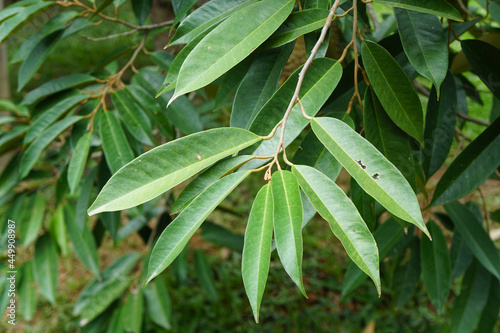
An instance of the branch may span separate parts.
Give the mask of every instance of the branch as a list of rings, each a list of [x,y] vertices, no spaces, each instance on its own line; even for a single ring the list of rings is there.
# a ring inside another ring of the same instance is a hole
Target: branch
[[[488,127],[490,124],[487,122],[483,121],[479,119],[473,118],[460,112],[457,112],[458,117],[459,117],[467,121],[478,124],[484,126]]]

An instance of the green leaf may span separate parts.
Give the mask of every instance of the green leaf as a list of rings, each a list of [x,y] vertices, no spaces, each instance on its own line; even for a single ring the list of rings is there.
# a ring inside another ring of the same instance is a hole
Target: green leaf
[[[375,228],[377,221],[375,209],[376,201],[361,188],[354,178],[351,177],[350,186],[349,190],[351,199],[363,219],[370,230],[372,232]]]
[[[88,156],[90,148],[90,144],[92,133],[88,132],[81,136],[77,143],[69,164],[67,178],[70,189],[70,193],[73,194],[75,190],[79,183],[84,171]]]
[[[292,171],[298,179],[300,185],[317,211],[330,225],[330,227],[335,235],[341,242],[349,256],[357,266],[367,274],[373,281],[380,296],[381,292],[381,285],[380,281],[378,249],[372,234],[359,214],[354,204],[350,201],[341,188],[325,175],[313,168],[306,166],[296,165],[292,167]]]
[[[305,297],[307,297],[303,284],[302,277],[303,242],[302,237],[302,226],[303,210],[299,186],[296,176],[289,171],[278,171],[272,174],[271,185],[272,194],[274,205],[274,230],[276,246],[280,259],[284,268],[291,278],[299,288]]]
[[[240,84],[243,78],[248,71],[253,59],[250,57],[241,62],[231,69],[221,77],[219,81],[220,83],[217,92],[214,105],[212,109],[216,110],[219,109],[227,103],[233,95],[237,88]]]
[[[402,44],[406,54],[410,62],[418,73],[431,81],[436,87],[439,95],[441,85],[445,79],[448,67],[448,46],[440,20],[434,14],[421,13],[409,10],[395,8],[394,11]]]
[[[23,145],[26,145],[30,143],[36,138],[40,136],[40,134],[68,111],[76,105],[88,98],[88,96],[84,94],[78,94],[70,93],[62,99],[48,105],[47,107],[40,111],[40,116],[36,118],[36,119],[30,127],[23,141]]]
[[[139,287],[129,292],[126,302],[123,309],[124,321],[124,325],[127,332],[136,333],[142,332],[141,328],[142,326],[143,316],[144,310],[142,288]]]
[[[431,220],[428,224],[433,241],[423,237],[421,240],[421,262],[423,279],[425,287],[431,301],[434,305],[439,316],[443,314],[445,305],[447,301],[451,283],[451,270],[450,257],[448,252],[447,243],[441,228]]]
[[[397,307],[401,307],[407,303],[411,298],[415,290],[420,279],[421,266],[420,249],[420,243],[415,236],[410,249],[411,253],[409,256],[406,250],[400,254],[400,258],[394,270],[392,282],[392,286],[394,293],[394,301]]]
[[[50,233],[53,239],[57,245],[63,256],[66,256],[69,251],[66,232],[65,219],[63,207],[61,204],[55,210],[50,223],[49,227]]]
[[[142,110],[140,106],[136,104],[132,96],[125,90],[117,91],[111,95],[112,101],[121,119],[134,138],[143,143],[150,146],[154,146],[154,141],[152,135],[151,123]]]
[[[438,99],[435,87],[432,89],[427,108],[424,138],[425,136],[425,144],[422,153],[423,163],[423,167],[427,180],[443,165],[450,151],[455,133],[457,101],[457,95],[455,81],[452,75],[448,74],[443,84],[440,97]]]
[[[292,13],[271,37],[263,45],[264,48],[274,48],[285,44],[303,35],[314,31],[323,27],[329,14],[329,10],[325,9],[305,9],[300,11]]]
[[[452,333],[470,333],[474,331],[478,323],[481,316],[481,313],[485,306],[488,298],[491,275],[485,268],[476,261],[474,261],[465,274],[462,284],[460,294],[454,302],[450,320]]]
[[[66,76],[52,80],[31,91],[26,95],[22,101],[22,105],[32,105],[37,103],[44,98],[48,96],[68,89],[82,86],[90,83],[95,81],[95,77],[87,74],[72,74],[67,76]]]
[[[99,215],[99,217],[100,221],[105,228],[109,233],[115,243],[115,244],[119,242],[118,235],[118,230],[120,226],[121,222],[121,219],[120,212],[104,212]],[[129,223],[131,222],[130,220]]]
[[[33,263],[34,261],[33,271],[35,280],[37,283],[41,292],[44,296],[51,304],[55,304],[56,293],[58,272],[57,255],[56,248],[49,234],[46,234],[37,239],[35,246],[34,256]]]
[[[109,288],[114,288],[115,282],[126,279],[126,276],[135,265],[141,256],[138,252],[130,252],[115,260],[102,272],[101,280],[94,278],[87,284],[74,304],[73,315],[78,315],[84,312],[92,311],[92,307],[99,301],[100,293],[104,290],[104,295],[108,296],[109,292],[105,290]],[[121,293],[120,293],[114,299],[108,299],[103,296],[103,303],[111,304]],[[103,306],[100,302],[98,306]],[[124,291],[128,286],[126,284]]]
[[[152,251],[149,263],[146,284],[168,267],[179,254],[192,236],[208,216],[240,182],[250,174],[250,171],[244,171],[231,174],[219,180],[206,189],[199,195],[178,215],[176,219],[165,228],[155,245]]]
[[[489,289],[487,301],[485,305],[478,324],[477,328],[477,332],[483,332],[485,333],[492,332],[498,320],[498,316],[500,309],[500,288],[499,281],[495,279],[491,279]]]
[[[172,306],[169,294],[165,286],[165,282],[161,279],[157,278],[153,283],[148,284],[143,290],[146,302],[147,314],[152,321],[156,324],[165,329],[170,330],[171,326]]]
[[[204,241],[223,247],[226,247],[237,252],[241,253],[243,249],[244,243],[244,235],[239,233],[234,233],[228,229],[224,227],[206,220],[206,222],[201,225],[201,235]]]
[[[445,210],[451,218],[455,226],[464,238],[466,243],[474,255],[488,271],[490,271],[496,278],[500,280],[500,256],[493,242],[482,226],[477,220],[472,212],[463,205],[458,202],[452,202],[444,206]]]
[[[366,91],[364,101],[364,112],[363,112],[365,128],[365,137],[371,143],[403,174],[414,190],[416,187],[416,174],[413,156],[413,151],[410,144],[410,137],[404,132],[392,121],[383,108],[373,90],[370,86]]]
[[[253,203],[245,233],[245,237],[242,258],[242,274],[245,290],[254,314],[255,321],[259,323],[259,315],[260,307],[269,271],[273,228],[273,199],[270,185],[266,184],[259,191]]]
[[[74,212],[70,206],[64,206],[65,221],[69,237],[73,246],[73,250],[78,259],[96,276],[101,276],[98,262],[97,249],[92,233],[85,223],[82,230],[77,225],[75,219]]]
[[[46,202],[43,195],[37,193],[34,201],[33,206],[30,206],[30,215],[26,225],[23,229],[23,247],[27,247],[36,239],[41,228],[45,212],[46,206]]]
[[[75,223],[80,230],[83,230],[84,226],[87,221],[87,216],[86,212],[92,191],[95,178],[98,171],[98,167],[95,167],[89,171],[82,181],[81,190],[79,194],[75,208]]]
[[[361,54],[367,75],[374,90],[386,112],[396,125],[423,144],[424,140],[423,112],[419,98],[410,80],[406,75],[404,71],[390,54],[390,53],[381,46],[373,42],[366,41],[363,42]]]
[[[237,64],[251,53],[275,31],[291,12],[294,2],[293,0],[263,0],[245,7],[232,15],[213,30],[199,43],[187,57],[180,70],[175,92],[171,102],[178,96],[198,89],[212,82]],[[226,33],[231,30],[231,34]],[[251,20],[247,19],[252,16]]]
[[[184,17],[197,1],[198,0],[180,0],[180,2],[179,6],[176,11],[174,21],[172,25],[174,26],[181,21]]]
[[[242,129],[230,128],[218,128],[190,135],[157,147],[138,157],[112,176],[102,190],[93,204],[89,209],[89,214],[93,215],[105,211],[121,210],[133,207],[156,197],[214,163],[223,158],[239,151],[261,140],[259,136]]]
[[[180,212],[200,193],[219,179],[233,171],[254,157],[251,156],[243,155],[229,158],[216,163],[201,174],[188,185],[181,193],[175,202],[170,213],[172,214],[176,214]]]
[[[20,179],[25,178],[36,163],[38,161],[43,150],[65,130],[81,119],[81,116],[70,116],[58,121],[46,129],[39,135],[37,139],[33,141],[31,145],[27,148],[22,157],[19,166],[19,171]]]
[[[2,17],[0,17],[0,44],[12,33],[18,28],[24,24],[30,21],[31,16],[32,17],[42,10],[55,4],[51,1],[32,1],[30,2],[23,2],[19,4],[15,7],[9,6],[6,10],[2,11]],[[4,11],[7,13],[3,17]],[[6,17],[8,15],[11,17]]]
[[[243,8],[256,1],[257,0],[234,0],[229,2],[226,0],[212,0],[199,8],[183,20],[177,29],[168,45],[186,44],[190,42],[202,33],[228,17],[235,12]]]
[[[381,224],[376,230],[373,235],[379,250],[379,255],[380,261],[384,259],[399,241],[404,234],[403,227],[392,218]],[[341,299],[343,299],[356,288],[366,279],[367,275],[362,271],[353,262],[348,268],[344,279],[344,283],[342,287]]]
[[[17,286],[19,299],[23,302],[19,302],[19,306],[18,310],[23,317],[25,321],[30,321],[34,316],[37,306],[38,299],[34,282],[32,268],[32,261],[27,261],[22,265],[21,270],[21,274],[17,276],[17,278],[21,277],[20,285]]]
[[[344,167],[365,191],[382,205],[392,214],[415,225],[430,236],[422,218],[418,201],[411,187],[398,170],[373,146],[347,125],[339,120],[332,118],[313,118],[311,122],[312,128],[319,139]]]
[[[125,331],[124,315],[123,306],[114,309],[113,314],[111,317],[106,333],[124,333]]]
[[[102,143],[105,158],[111,172],[116,173],[120,168],[134,159],[134,155],[123,130],[118,120],[112,111],[108,111],[104,112],[100,112],[99,119],[99,124]]]
[[[152,8],[153,0],[132,0],[131,2],[133,11],[139,25],[142,25],[150,14]]]
[[[474,71],[479,77],[481,80],[497,98],[500,98],[500,70],[498,67],[498,60],[500,56],[500,50],[492,45],[488,43],[478,40],[465,40],[461,42],[463,51],[469,63],[472,67]]]
[[[453,235],[452,242],[450,250],[450,257],[452,264],[452,278],[453,280],[463,275],[472,262],[474,258],[474,256],[469,248],[466,243],[464,238],[459,231],[455,229]],[[453,221],[452,223],[450,219],[450,223],[453,227]],[[445,215],[448,219],[450,218]]]
[[[213,302],[217,302],[218,296],[216,288],[212,270],[202,250],[198,250],[195,252],[194,263],[196,275],[198,279],[209,298]]]
[[[249,69],[238,88],[235,96],[231,113],[230,123],[231,127],[238,127],[248,129],[257,114],[262,107],[271,97],[278,87],[279,80],[284,67],[294,47],[294,43],[291,43],[281,48],[272,49],[259,53],[258,57],[253,61]]]
[[[461,16],[457,9],[450,4],[443,0],[376,0],[373,2],[391,6],[399,8],[402,8],[420,12],[427,13],[447,18],[458,21],[463,21]]]
[[[500,118],[498,118],[472,142],[468,145],[452,163],[441,178],[436,187],[430,206],[434,206],[457,200],[469,194],[487,180],[490,175],[500,166]]]

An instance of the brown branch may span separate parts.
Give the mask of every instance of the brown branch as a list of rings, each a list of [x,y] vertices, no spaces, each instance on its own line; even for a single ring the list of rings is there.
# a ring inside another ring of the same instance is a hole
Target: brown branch
[[[457,116],[467,121],[480,125],[488,127],[490,124],[487,122],[483,121],[479,119],[473,118],[460,112],[457,112]]]

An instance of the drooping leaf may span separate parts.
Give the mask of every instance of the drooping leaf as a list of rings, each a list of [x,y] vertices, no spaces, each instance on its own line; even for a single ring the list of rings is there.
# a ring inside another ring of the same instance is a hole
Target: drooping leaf
[[[26,219],[27,223],[23,230],[23,246],[27,247],[36,239],[41,228],[45,213],[46,206],[46,202],[43,195],[37,193],[33,202],[33,206],[30,206],[30,214],[29,219]]]
[[[465,40],[461,42],[462,48],[467,60],[481,80],[497,98],[500,98],[500,71],[497,60],[500,56],[500,50],[492,45],[480,40]]]
[[[225,175],[233,171],[240,166],[251,159],[252,159],[252,156],[242,155],[223,160],[215,164],[201,174],[186,187],[176,200],[173,207],[172,206],[171,214],[176,214],[182,211],[196,196],[213,183]]]
[[[193,50],[187,57],[181,68],[174,95],[171,100],[188,92],[196,90],[212,82],[250,54],[253,50],[261,44],[274,32],[290,13],[294,4],[294,0],[265,0],[250,5],[239,10],[224,21],[208,34]],[[227,35],[228,30],[233,32]],[[253,17],[249,21],[247,17]]]
[[[217,245],[228,248],[234,251],[241,253],[243,249],[244,243],[244,235],[239,233],[235,233],[224,227],[220,225],[207,221],[201,225],[201,235],[204,241]]]
[[[100,276],[100,270],[98,262],[97,250],[94,238],[86,223],[81,230],[75,222],[74,212],[70,206],[64,206],[65,221],[69,237],[73,246],[73,250],[75,254],[84,265],[96,276]]]
[[[451,283],[451,268],[450,259],[447,247],[447,243],[443,233],[439,226],[431,220],[428,224],[433,240],[431,241],[424,237],[421,240],[421,261],[423,280],[428,295],[431,301],[434,305],[438,314],[442,314],[448,297]]]
[[[409,135],[413,137],[423,144],[424,140],[424,130],[423,113],[420,101],[413,85],[402,69],[390,54],[390,53],[381,46],[373,42],[365,41],[363,43],[361,52],[365,69],[371,84],[383,107],[394,123]]]
[[[147,285],[144,289],[144,294],[146,302],[147,314],[152,321],[156,324],[168,330],[171,329],[171,318],[172,306],[169,294],[165,286],[165,282],[161,279],[157,278],[154,282]]]
[[[156,197],[200,171],[221,159],[249,146],[261,140],[259,136],[241,129],[231,128],[218,128],[190,135],[157,147],[138,157],[112,176],[88,211],[91,216],[100,212],[126,209],[138,205]]]
[[[134,138],[143,143],[150,146],[154,146],[154,141],[152,135],[151,123],[142,110],[140,106],[136,104],[132,96],[125,90],[120,90],[111,95],[111,98],[116,109],[121,119]]]
[[[420,243],[417,238],[414,238],[413,242],[410,248],[411,254],[409,255],[405,250],[401,253],[399,261],[395,267],[392,282],[392,287],[394,291],[394,298],[395,304],[400,308],[410,300],[415,290],[420,279],[421,266],[420,247]]]
[[[252,63],[253,57],[249,57],[244,60],[231,69],[221,77],[219,81],[220,83],[215,99],[215,102],[213,108],[215,110],[219,109],[227,103],[233,95],[246,73],[248,72],[250,64]]]
[[[462,17],[456,8],[444,0],[375,0],[375,2],[399,8],[402,8],[420,12],[427,13],[448,18],[457,21],[462,21]]]
[[[169,45],[186,44],[190,42],[199,35],[211,27],[215,25],[237,11],[256,1],[257,0],[235,0],[228,2],[225,0],[212,0],[199,8],[181,22],[170,42]]]
[[[441,85],[445,79],[448,67],[448,46],[440,20],[435,15],[431,14],[417,12],[410,10],[395,8],[394,10],[401,40],[406,54],[410,62],[418,73],[431,81],[435,85],[439,97]]]
[[[491,278],[490,283],[487,301],[483,309],[477,328],[477,332],[483,332],[485,333],[492,332],[497,322],[500,309],[500,285],[498,280]]]
[[[391,218],[380,225],[376,230],[373,235],[379,250],[379,255],[380,261],[384,259],[399,241],[404,234],[403,227],[392,218]],[[344,278],[344,282],[342,288],[341,299],[345,298],[349,294],[356,288],[363,283],[367,276],[364,272],[359,269],[353,262],[348,268]]]
[[[120,212],[104,212],[99,215],[99,217],[100,221],[105,228],[109,232],[115,243],[119,242],[118,235],[118,230],[120,226],[121,222],[121,219]],[[129,223],[131,222],[130,220]]]
[[[115,173],[123,166],[133,160],[134,155],[123,130],[120,123],[112,111],[108,111],[104,112],[101,112],[99,116],[99,125],[103,149],[105,158],[111,172]]]
[[[302,226],[303,210],[299,186],[296,176],[289,171],[278,171],[272,174],[271,187],[274,206],[274,230],[276,246],[282,264],[286,271],[294,282],[299,288],[305,297],[307,297],[303,284],[302,277],[303,242],[302,237]]]
[[[55,303],[58,273],[57,256],[56,248],[49,234],[45,234],[36,240],[33,263],[33,270],[35,281],[37,282],[40,291],[49,302],[53,304]]]
[[[144,309],[142,288],[139,287],[130,291],[127,297],[126,302],[123,309],[124,315],[124,325],[127,332],[134,333],[138,333],[142,332],[142,325]]]
[[[500,118],[498,118],[472,142],[468,145],[452,163],[440,179],[436,187],[430,206],[438,205],[457,200],[469,194],[483,183],[500,165]]]
[[[463,237],[466,243],[474,255],[484,267],[498,279],[500,280],[500,256],[493,242],[480,223],[478,223],[473,213],[463,205],[457,202],[452,202],[444,206],[448,214],[451,218],[455,226]]]
[[[435,88],[432,89],[427,108],[425,130],[424,136],[425,138],[425,144],[422,152],[423,162],[423,167],[425,174],[428,180],[443,164],[450,151],[455,133],[457,98],[455,82],[452,75],[448,74],[443,84],[440,97],[438,99]]]
[[[294,43],[291,43],[282,47],[265,51],[258,56],[253,62],[238,88],[235,96],[231,113],[230,123],[231,127],[237,127],[249,129],[250,125],[261,108],[271,97],[277,88],[282,71],[293,49]]]
[[[325,9],[305,9],[303,10],[292,13],[271,37],[263,45],[264,48],[272,48],[280,46],[294,40],[300,36],[322,28],[325,24],[327,17],[329,14],[329,10]]]
[[[472,262],[474,258],[474,256],[471,251],[467,245],[465,240],[458,230],[454,230],[450,252],[450,257],[452,265],[452,278],[453,280],[463,275]],[[453,225],[453,221],[449,223]]]
[[[410,145],[410,137],[404,132],[392,121],[383,108],[373,90],[370,86],[365,93],[364,104],[364,112],[363,112],[365,128],[365,137],[371,143],[401,172],[413,189],[416,189],[416,168],[413,157],[413,151]]]
[[[248,170],[231,174],[219,180],[207,188],[199,195],[178,215],[176,219],[165,228],[155,245],[152,251],[149,263],[146,284],[168,267],[179,254],[185,246],[194,233],[208,216],[231,191],[245,178],[251,173]]]
[[[339,120],[332,118],[313,118],[311,122],[312,128],[319,139],[325,146],[344,167],[365,191],[381,204],[392,214],[417,226],[429,236],[428,231],[424,224],[417,199],[411,187],[401,174],[379,151],[347,125]]]
[[[81,230],[83,230],[85,225],[87,221],[87,216],[86,212],[89,202],[92,190],[94,186],[94,181],[99,168],[96,167],[91,170],[85,176],[82,182],[81,190],[76,203],[75,210],[75,223],[77,227]]]
[[[38,160],[44,149],[54,140],[65,130],[82,118],[79,116],[70,116],[58,121],[43,131],[36,140],[34,140],[24,153],[21,159],[19,166],[19,174],[21,179],[26,177],[29,173]]]
[[[90,148],[90,142],[92,133],[88,132],[81,137],[78,141],[69,164],[67,178],[70,189],[70,193],[73,194],[83,174],[87,160]]]
[[[351,177],[350,186],[349,190],[351,199],[353,203],[356,207],[363,220],[364,220],[370,231],[374,230],[377,222],[376,217],[375,207],[376,201],[361,188],[354,178]]]
[[[133,11],[139,25],[143,25],[143,24],[151,12],[153,0],[132,0],[131,2]]]
[[[462,284],[461,290],[459,295],[455,301],[451,313],[451,333],[470,333],[474,331],[478,323],[481,316],[481,313],[485,306],[488,298],[490,282],[492,277],[490,273],[480,264],[476,261],[474,261],[465,274]]]
[[[63,205],[59,205],[55,210],[50,223],[49,228],[50,233],[58,248],[63,256],[67,255],[69,251],[66,230],[65,219]]]
[[[24,301],[19,303],[18,311],[22,316],[24,320],[29,321],[34,317],[37,305],[38,299],[35,286],[34,287],[33,270],[33,265],[32,261],[26,261],[21,267],[21,271],[17,278],[21,277],[20,282],[18,282],[16,286],[18,297]]]
[[[173,24],[173,25],[177,25],[184,17],[189,11],[192,7],[197,1],[198,0],[180,0],[180,3],[178,8],[176,9],[175,14],[175,18]]]
[[[270,185],[265,184],[258,193],[253,203],[245,233],[245,238],[242,259],[242,275],[246,293],[253,311],[255,321],[259,323],[259,314],[261,301],[263,296],[268,275],[270,262],[273,227],[273,199]]]
[[[305,166],[295,165],[292,170],[298,180],[300,185],[317,211],[330,225],[330,227],[335,235],[341,242],[349,256],[357,266],[367,274],[373,281],[380,296],[381,291],[381,286],[379,272],[379,261],[377,245],[370,231],[361,217],[353,203],[350,201],[341,188],[325,175],[313,168]]]
[[[207,259],[202,250],[197,250],[195,253],[194,263],[195,267],[196,275],[198,279],[206,293],[209,299],[214,302],[218,301],[218,296],[213,275],[212,269],[209,264]]]

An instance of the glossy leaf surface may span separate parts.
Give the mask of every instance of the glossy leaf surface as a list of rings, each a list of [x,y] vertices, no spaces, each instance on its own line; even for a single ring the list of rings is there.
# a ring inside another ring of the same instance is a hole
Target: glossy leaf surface
[[[444,0],[375,0],[375,2],[399,8],[402,8],[420,12],[427,13],[435,15],[444,17],[458,21],[462,21],[462,18],[458,10]]]
[[[67,178],[71,193],[75,193],[74,192],[82,176],[87,160],[90,148],[90,142],[92,134],[89,132],[80,137],[77,143],[69,164]]]
[[[36,240],[33,264],[33,271],[35,279],[40,289],[40,291],[49,302],[53,304],[55,303],[58,272],[56,248],[49,234],[46,234]]]

